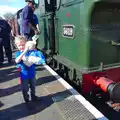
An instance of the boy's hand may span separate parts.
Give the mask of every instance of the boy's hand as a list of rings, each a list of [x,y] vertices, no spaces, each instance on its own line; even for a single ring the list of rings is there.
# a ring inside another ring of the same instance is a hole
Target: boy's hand
[[[26,44],[25,46],[24,53],[26,53],[29,49],[29,48]]]

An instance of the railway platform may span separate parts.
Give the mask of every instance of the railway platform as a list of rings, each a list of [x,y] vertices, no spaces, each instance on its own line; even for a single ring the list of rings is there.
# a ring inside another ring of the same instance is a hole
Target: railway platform
[[[107,118],[92,105],[82,96],[76,91],[65,81],[56,73],[48,66],[37,66],[36,85],[36,94],[39,98],[40,99],[36,102],[32,102],[28,103],[29,104],[24,103],[21,91],[21,89],[19,81],[19,73],[16,68],[14,63],[10,65],[7,65],[7,62],[4,66],[0,67],[0,120],[107,120]]]

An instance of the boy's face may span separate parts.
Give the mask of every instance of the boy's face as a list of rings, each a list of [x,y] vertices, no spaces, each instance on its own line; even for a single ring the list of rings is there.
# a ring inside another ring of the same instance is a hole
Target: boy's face
[[[24,51],[26,42],[24,41],[20,41],[16,43],[16,45],[18,49],[18,50],[23,51]]]

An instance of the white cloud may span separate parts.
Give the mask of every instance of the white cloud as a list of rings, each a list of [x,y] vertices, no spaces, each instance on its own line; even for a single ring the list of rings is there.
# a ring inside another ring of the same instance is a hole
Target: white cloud
[[[21,9],[19,8],[14,8],[7,5],[0,5],[0,14],[3,15],[6,13],[13,13],[17,12],[17,10]],[[11,1],[12,1],[13,0],[11,0]]]

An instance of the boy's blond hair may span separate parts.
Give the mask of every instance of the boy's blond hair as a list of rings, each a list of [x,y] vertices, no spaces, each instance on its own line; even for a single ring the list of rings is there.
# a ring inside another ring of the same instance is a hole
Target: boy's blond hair
[[[23,35],[17,35],[19,36],[15,37],[15,44],[19,43],[17,42],[23,42],[21,41],[26,42],[27,42],[27,38]]]

